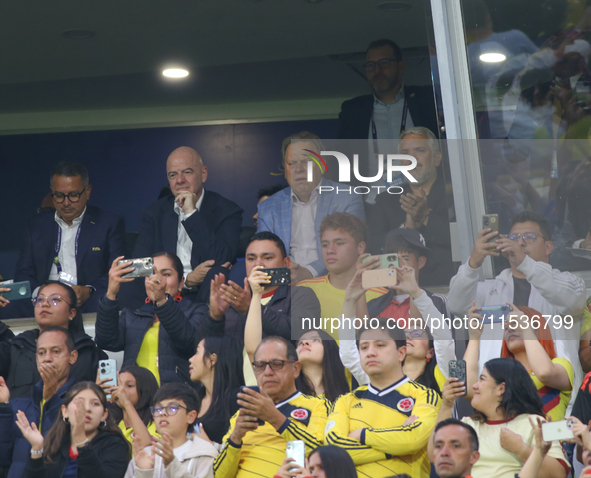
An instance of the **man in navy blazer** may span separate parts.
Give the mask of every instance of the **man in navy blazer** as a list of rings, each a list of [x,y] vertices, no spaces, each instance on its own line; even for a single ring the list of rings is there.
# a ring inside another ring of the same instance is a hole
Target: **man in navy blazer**
[[[174,150],[167,159],[167,176],[173,196],[163,198],[149,206],[142,212],[142,221],[133,257],[147,257],[157,252],[164,251],[178,255],[183,264],[186,288],[182,295],[192,295],[194,300],[201,302],[209,302],[209,277],[218,272],[223,272],[228,275],[227,267],[235,261],[241,231],[243,210],[235,203],[210,190],[205,190],[203,186],[207,179],[208,171],[197,151],[192,148],[182,146]]]
[[[365,66],[368,82],[373,94],[361,96],[342,102],[337,134],[337,139],[373,139],[373,131],[377,140],[397,140],[403,130],[415,126],[425,126],[436,134],[439,130],[436,111],[434,92],[432,86],[410,86],[402,84],[406,65],[400,47],[391,40],[383,39],[372,42],[366,51],[366,61]],[[368,161],[360,161],[361,176],[371,176]]]
[[[284,172],[289,186],[258,205],[258,219],[257,232],[268,231],[272,232],[281,238],[291,259],[292,284],[327,273],[322,258],[319,230],[321,222],[326,216],[335,212],[348,212],[364,220],[363,202],[360,195],[349,193],[350,185],[334,182],[322,177],[322,172],[317,163],[310,160],[309,150],[318,153],[324,149],[319,137],[309,132],[303,132],[289,136],[284,141],[282,147]],[[307,173],[308,162],[312,163],[312,182],[308,181]]]
[[[86,168],[81,163],[61,162],[53,169],[50,180],[52,197],[55,210],[44,211],[30,218],[25,231],[20,256],[16,266],[15,281],[30,281],[32,291],[48,280],[75,280],[73,286],[83,313],[96,311],[99,298],[106,293],[108,281],[108,271],[112,263],[117,257],[125,255],[125,229],[123,219],[116,215],[87,204],[92,189]],[[0,310],[3,318],[30,317],[34,315],[32,304],[27,300],[12,301],[8,306]]]

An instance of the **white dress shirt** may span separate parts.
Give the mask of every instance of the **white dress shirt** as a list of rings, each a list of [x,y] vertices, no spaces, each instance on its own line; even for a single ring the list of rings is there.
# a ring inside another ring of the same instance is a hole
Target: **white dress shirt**
[[[387,104],[383,102],[374,96],[373,113],[373,118],[376,128],[377,138],[379,142],[380,151],[375,151],[374,148],[372,125],[370,120],[368,135],[369,141],[368,151],[369,165],[368,171],[370,177],[377,175],[379,165],[377,158],[377,154],[396,154],[398,151],[399,137],[400,137],[405,94],[403,86],[398,93],[395,101]],[[370,193],[365,196],[366,201],[371,204],[375,203],[377,192],[377,188],[371,188]],[[407,110],[405,130],[414,126],[410,113]],[[382,179],[376,182],[376,185],[386,185],[386,171],[384,167],[384,173]]]
[[[191,263],[192,248],[193,244],[189,236],[182,223],[186,219],[193,215],[195,211],[199,211],[204,198],[205,190],[203,189],[201,195],[196,204],[196,209],[186,215],[176,201],[174,204],[174,210],[179,217],[178,221],[176,254],[180,259],[183,265],[185,280],[187,276],[193,269]]]
[[[72,282],[77,285],[76,245],[76,237],[87,208],[85,208],[81,215],[73,220],[71,226],[67,225],[59,216],[56,210],[54,218],[58,226],[61,230],[61,242],[58,254],[59,261],[63,272],[69,274],[72,278]],[[56,264],[53,262],[49,276],[49,280],[59,280],[59,275]]]
[[[317,277],[319,272],[309,265],[309,264],[319,259],[316,240],[315,223],[319,197],[319,192],[320,182],[312,192],[309,201],[305,203],[299,200],[292,190],[291,195],[292,205],[290,250],[289,252],[291,260],[306,268],[311,272],[313,277]]]

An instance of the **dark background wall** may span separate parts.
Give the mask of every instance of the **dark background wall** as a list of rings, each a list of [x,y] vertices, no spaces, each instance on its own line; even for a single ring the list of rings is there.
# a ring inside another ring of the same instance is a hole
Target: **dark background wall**
[[[211,189],[236,202],[245,210],[243,226],[253,226],[252,217],[256,211],[257,191],[263,187],[286,182],[282,175],[274,176],[270,173],[280,173],[281,155],[281,143],[288,135],[304,130],[310,131],[323,138],[336,138],[336,120],[325,120],[139,129],[113,131],[77,132],[26,135],[0,136],[0,190],[4,199],[1,210],[0,253],[0,273],[5,278],[12,278],[22,233],[27,218],[35,213],[49,189],[49,178],[52,167],[61,160],[81,161],[88,168],[93,188],[90,201],[94,205],[124,216],[127,231],[138,231],[142,208],[156,200],[162,187],[166,185],[165,161],[171,151],[182,145],[193,147],[200,153],[209,171],[206,189]]]

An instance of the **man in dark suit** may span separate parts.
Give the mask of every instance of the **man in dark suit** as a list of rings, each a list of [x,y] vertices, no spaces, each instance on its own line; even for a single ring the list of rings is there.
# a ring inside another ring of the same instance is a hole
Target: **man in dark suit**
[[[106,292],[109,268],[114,260],[125,253],[125,229],[123,219],[118,216],[87,204],[92,188],[86,168],[81,164],[70,162],[61,162],[52,170],[50,182],[52,199],[55,209],[44,211],[30,218],[25,232],[20,256],[16,266],[15,281],[30,281],[32,291],[48,280],[59,280],[69,283],[75,291],[83,313],[96,311],[99,298]],[[0,311],[3,318],[26,317],[33,317],[33,307],[29,301],[22,300],[12,302]]]
[[[166,168],[169,184],[173,195],[161,199],[144,210],[139,234],[134,252],[134,257],[146,257],[160,251],[164,251],[177,254],[183,263],[185,280],[183,295],[190,295],[195,300],[201,302],[209,302],[209,282],[205,276],[212,277],[214,273],[222,272],[228,275],[227,267],[235,261],[240,236],[243,210],[235,203],[210,190],[205,191],[203,184],[207,181],[208,171],[197,151],[185,146],[176,149],[168,156]]]
[[[413,126],[425,126],[436,134],[439,130],[438,126],[434,95],[432,86],[408,86],[403,84],[403,78],[406,66],[400,47],[393,41],[382,38],[371,43],[366,51],[365,69],[372,94],[357,97],[342,103],[339,119],[337,139],[369,139],[368,146],[370,155],[379,153],[373,149],[374,140],[397,140],[403,131]],[[362,161],[360,163],[360,172],[362,176],[373,176],[377,172],[370,168],[376,161]],[[375,193],[366,195],[366,202],[375,203]],[[332,171],[339,168],[328,168]],[[366,156],[362,153],[360,159]],[[396,153],[395,149],[389,153]]]

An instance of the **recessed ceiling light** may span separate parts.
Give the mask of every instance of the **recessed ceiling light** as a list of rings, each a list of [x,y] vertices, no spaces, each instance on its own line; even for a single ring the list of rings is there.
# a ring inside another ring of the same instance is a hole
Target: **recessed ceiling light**
[[[410,4],[402,2],[391,1],[387,1],[381,3],[377,5],[377,8],[383,11],[396,12],[408,10],[412,8]]]
[[[184,69],[176,68],[169,68],[162,71],[163,76],[170,78],[183,78],[188,76],[190,72]]]
[[[88,30],[78,29],[74,29],[70,30],[63,31],[61,35],[67,39],[77,39],[75,40],[83,39],[87,39],[96,36],[96,32]]]
[[[479,59],[484,62],[491,63],[501,62],[506,60],[506,56],[504,54],[498,53],[485,53],[480,55]]]

